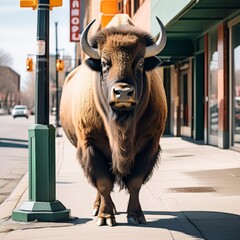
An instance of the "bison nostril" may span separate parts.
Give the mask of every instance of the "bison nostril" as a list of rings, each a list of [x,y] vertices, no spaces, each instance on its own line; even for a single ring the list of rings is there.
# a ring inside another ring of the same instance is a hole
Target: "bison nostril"
[[[120,101],[124,101],[126,102],[131,100],[131,98],[134,98],[135,92],[134,88],[128,85],[119,84],[115,84],[117,85],[112,88],[112,95],[113,99]]]
[[[115,90],[117,89],[113,89],[113,93],[116,95],[120,95],[121,94],[120,91]]]
[[[132,90],[127,93],[127,94],[129,97],[133,96],[134,90]]]

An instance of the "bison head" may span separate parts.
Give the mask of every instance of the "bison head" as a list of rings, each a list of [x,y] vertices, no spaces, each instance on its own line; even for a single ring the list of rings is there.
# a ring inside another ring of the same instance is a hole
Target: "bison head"
[[[160,28],[160,33],[156,43],[150,35],[134,26],[128,25],[106,28],[98,32],[92,39],[91,46],[88,42],[88,31],[95,20],[86,27],[82,34],[81,41],[81,45],[84,52],[90,57],[86,62],[87,64],[92,70],[100,72],[100,81],[97,85],[97,89],[101,105],[105,110],[105,112],[109,113],[109,107],[116,118],[120,116],[122,118],[132,116],[137,106],[141,106],[146,99],[144,97],[148,89],[148,85],[146,79],[146,72],[153,69],[160,64],[160,60],[154,56],[162,50],[166,42],[166,34],[165,29],[161,21],[157,18]]]

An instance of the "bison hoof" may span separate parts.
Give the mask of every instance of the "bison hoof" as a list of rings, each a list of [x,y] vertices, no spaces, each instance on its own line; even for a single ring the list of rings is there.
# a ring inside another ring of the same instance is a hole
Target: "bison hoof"
[[[95,216],[99,215],[98,214],[99,208],[94,208],[93,211],[92,215]]]
[[[98,217],[97,220],[96,224],[98,225],[96,226],[101,226],[106,225],[112,227],[116,225],[116,220],[113,218],[107,218],[107,219],[100,217]]]
[[[97,216],[99,211],[99,208],[94,208],[93,211],[92,215],[95,216]],[[113,214],[116,215],[117,213],[116,209],[114,207],[113,209]]]
[[[147,224],[147,222],[144,216],[140,216],[142,217],[128,217],[127,219],[129,224],[135,225],[142,224]]]
[[[99,218],[98,217],[96,222],[97,226],[101,226],[105,224],[105,219],[101,217],[100,217]]]
[[[106,221],[106,225],[111,226],[112,227],[116,225],[116,220],[113,218],[107,218]]]

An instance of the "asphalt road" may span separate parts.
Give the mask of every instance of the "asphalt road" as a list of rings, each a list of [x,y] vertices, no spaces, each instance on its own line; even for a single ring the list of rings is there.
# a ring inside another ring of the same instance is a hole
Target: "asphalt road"
[[[27,171],[28,165],[28,129],[30,125],[34,123],[34,116],[30,116],[29,119],[24,118],[19,118],[13,119],[11,115],[0,115],[0,204],[6,199]]]

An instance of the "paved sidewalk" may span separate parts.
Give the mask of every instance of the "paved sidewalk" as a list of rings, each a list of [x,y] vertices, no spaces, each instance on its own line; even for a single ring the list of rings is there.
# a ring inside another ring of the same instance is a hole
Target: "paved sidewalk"
[[[42,239],[61,240],[66,239],[99,240],[104,239],[125,240],[129,239],[146,240],[182,240],[195,239],[218,240],[240,240],[240,153],[230,150],[222,150],[212,146],[196,144],[180,139],[182,138],[164,137],[161,141],[162,151],[160,167],[155,171],[152,178],[141,190],[140,199],[148,223],[147,225],[133,226],[127,224],[126,213],[128,198],[124,191],[119,192],[117,186],[112,196],[118,212],[116,216],[117,226],[111,228],[107,226],[97,227],[95,223],[96,218],[91,216],[93,202],[95,198],[95,189],[88,184],[75,157],[76,151],[67,140],[65,136],[57,139],[57,197],[67,208],[71,209],[72,220],[64,223],[44,223],[36,222],[26,223],[14,222],[9,218],[13,209],[27,199],[27,176],[25,176],[11,195],[0,207],[0,240],[25,240]]]

